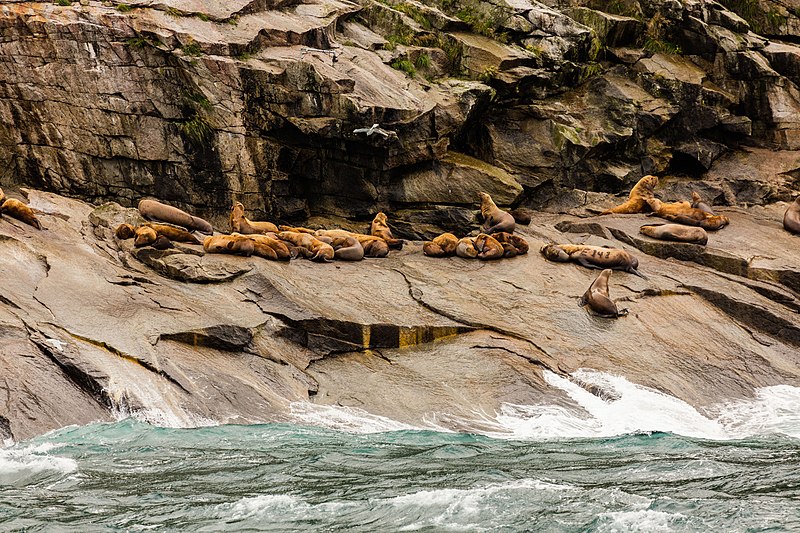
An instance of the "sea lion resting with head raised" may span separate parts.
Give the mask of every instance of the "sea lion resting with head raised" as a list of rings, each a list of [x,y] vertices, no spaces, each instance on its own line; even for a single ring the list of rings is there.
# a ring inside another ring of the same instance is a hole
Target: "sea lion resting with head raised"
[[[601,215],[612,214],[629,214],[640,213],[648,211],[650,207],[646,200],[654,198],[654,190],[659,181],[658,177],[651,175],[646,175],[638,181],[629,194],[629,199],[624,203],[602,212]]]
[[[795,234],[800,234],[800,197],[797,197],[794,202],[789,205],[784,215],[783,221],[783,225],[786,231]]]
[[[158,220],[207,234],[212,234],[213,230],[212,225],[203,219],[191,215],[175,207],[164,204],[155,200],[146,199],[139,202],[138,208],[142,216],[150,220]]]
[[[638,271],[638,259],[630,254],[626,250],[586,245],[564,244],[547,244],[541,248],[540,252],[550,261],[561,262],[575,262],[587,268],[614,269],[629,272],[644,278]]]
[[[676,223],[694,226],[698,226],[706,230],[718,230],[730,223],[729,219],[724,215],[711,215],[700,209],[691,207],[690,202],[682,202],[666,203],[654,198],[647,201],[654,213],[649,216],[657,216]]]
[[[588,306],[594,313],[601,317],[614,318],[627,315],[629,311],[626,309],[618,310],[616,303],[609,298],[608,282],[612,273],[612,269],[604,269],[593,282],[581,298],[579,302],[581,306]]]
[[[335,254],[333,247],[329,244],[308,233],[303,233],[287,231],[281,231],[276,235],[282,240],[287,242],[300,249],[301,253],[307,258],[313,261],[327,262],[333,261]]]
[[[37,218],[33,209],[21,201],[14,198],[6,198],[0,206],[0,214],[7,215],[33,227],[38,230],[42,229],[41,224]]]
[[[251,221],[245,217],[243,204],[239,202],[235,202],[232,207],[229,217],[229,221],[232,232],[243,234],[256,234],[277,233],[279,230],[277,226],[271,222],[261,221]]]
[[[683,224],[651,224],[641,226],[638,232],[653,238],[663,240],[696,244],[703,245],[707,244],[708,235],[702,227],[682,225]]]
[[[434,238],[432,241],[428,241],[423,244],[423,253],[428,256],[433,257],[447,257],[455,255],[459,240],[453,233],[444,233]]]
[[[370,234],[373,236],[379,237],[385,240],[391,249],[402,249],[404,242],[403,240],[394,238],[388,225],[387,216],[382,212],[376,213],[376,215],[371,224]]]
[[[511,214],[499,209],[493,201],[490,195],[484,192],[478,192],[481,202],[480,211],[484,221],[482,228],[483,233],[490,234],[503,231],[504,232],[513,233],[516,225],[514,218]]]

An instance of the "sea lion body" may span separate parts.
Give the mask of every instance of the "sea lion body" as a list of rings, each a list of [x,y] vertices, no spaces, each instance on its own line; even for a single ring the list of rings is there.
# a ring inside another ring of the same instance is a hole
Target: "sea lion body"
[[[122,240],[126,240],[134,237],[135,233],[135,229],[133,225],[125,223],[118,225],[115,231],[115,235],[118,239]]]
[[[455,255],[459,240],[453,233],[444,233],[423,244],[423,253],[428,256],[435,257],[446,257]]]
[[[162,235],[158,235],[155,240],[155,241],[150,244],[154,249],[161,250],[165,250],[170,249],[175,247],[168,237]]]
[[[800,197],[798,197],[787,209],[784,215],[783,225],[786,230],[794,234],[800,234]]]
[[[333,238],[351,236],[357,239],[364,250],[364,257],[378,258],[385,257],[389,254],[389,245],[385,240],[379,237],[357,233],[350,232],[346,230],[337,229],[333,230],[318,230],[313,234],[316,236],[325,236]]]
[[[511,211],[510,212],[516,224],[529,225],[532,219],[532,215],[531,211],[525,208],[518,208]]]
[[[231,209],[229,220],[231,232],[248,235],[251,234],[258,234],[275,233],[279,231],[278,227],[274,223],[263,221],[251,221],[245,217],[243,204],[239,202],[235,202]]]
[[[350,261],[358,261],[364,259],[364,248],[355,236],[342,236],[333,238],[332,239],[331,245],[334,249],[334,256],[336,259]]]
[[[6,197],[1,187],[0,190],[0,207],[3,204],[6,198]]]
[[[30,207],[21,201],[14,198],[6,198],[0,207],[0,213],[7,215],[39,230],[42,230],[41,225],[34,212]]]
[[[466,237],[459,240],[456,249],[456,256],[464,258],[476,258],[479,253],[475,246],[474,238]]]
[[[498,208],[491,198],[490,194],[483,192],[478,192],[481,201],[480,211],[484,221],[482,228],[483,233],[490,234],[501,231],[506,232],[513,233],[515,229],[515,221],[512,215]]]
[[[306,257],[314,261],[327,262],[334,260],[335,253],[332,246],[318,239],[312,235],[307,233],[299,233],[287,231],[282,231],[277,234],[280,239],[300,248],[307,250]]]
[[[696,191],[692,191],[692,198],[691,207],[694,208],[699,209],[710,215],[715,216],[716,214],[710,206],[703,201],[701,196]]]
[[[529,250],[529,245],[525,239],[517,235],[505,232],[500,232],[492,235],[498,242],[504,245],[508,244],[516,250],[516,255],[521,255],[526,254]]]
[[[654,190],[659,181],[658,177],[651,175],[646,175],[638,181],[629,194],[629,199],[624,203],[602,212],[601,215],[612,214],[631,214],[645,212],[650,208],[646,200],[654,198]]]
[[[541,248],[541,253],[549,260],[559,262],[575,262],[587,268],[594,268],[622,270],[643,277],[638,271],[638,259],[622,249],[609,248],[586,245],[560,244],[548,244]]]
[[[155,200],[144,199],[139,202],[138,208],[142,216],[150,220],[157,220],[169,223],[206,234],[213,234],[213,229],[211,224],[201,218],[193,216],[178,208],[164,204]]]
[[[616,304],[609,298],[608,281],[612,273],[612,269],[604,269],[598,276],[583,295],[580,301],[581,306],[588,306],[594,313],[601,317],[614,318],[627,315],[628,313],[627,309],[618,310]]]
[[[370,234],[373,236],[379,237],[385,240],[391,249],[402,249],[404,242],[403,240],[394,238],[388,224],[387,216],[382,212],[376,213],[376,215],[371,224]]]
[[[288,246],[273,234],[269,235],[263,234],[252,234],[247,237],[256,243],[255,251],[258,252],[261,246],[266,246],[271,248],[274,253],[274,260],[287,261],[292,258],[292,254]],[[263,254],[269,255],[268,259],[273,259],[272,254],[264,250],[261,250]]]
[[[213,253],[222,253],[243,255],[250,257],[255,251],[254,241],[245,236],[236,234],[230,235],[217,235],[206,237],[203,242],[203,247],[206,252]]]
[[[729,219],[724,215],[711,215],[700,209],[691,207],[690,202],[684,202],[664,203],[657,199],[652,199],[647,201],[653,211],[653,215],[657,216],[675,223],[693,226],[698,226],[706,230],[715,231],[729,224]]]
[[[478,252],[477,259],[488,260],[499,259],[504,256],[505,251],[501,243],[491,236],[487,234],[479,234],[474,240],[474,247]]]
[[[141,225],[154,229],[158,235],[162,235],[172,241],[200,245],[201,243],[197,238],[185,229],[164,224],[152,223],[146,223]]]
[[[284,225],[278,225],[278,232],[274,232],[276,233],[284,231],[288,231],[298,233],[305,233],[314,235],[318,231],[326,231],[324,230],[312,230],[307,228],[301,227],[295,227]],[[343,231],[345,230],[340,230]]]
[[[135,228],[134,233],[134,246],[138,248],[139,247],[147,246],[152,244],[156,241],[158,237],[158,233],[153,228],[146,226],[140,226]]]
[[[708,236],[707,232],[701,227],[678,224],[658,224],[656,225],[644,225],[640,227],[639,232],[656,239],[704,245],[707,244]]]

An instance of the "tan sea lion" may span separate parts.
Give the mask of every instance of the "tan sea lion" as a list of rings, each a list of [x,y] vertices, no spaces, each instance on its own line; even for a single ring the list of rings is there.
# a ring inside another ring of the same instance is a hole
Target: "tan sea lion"
[[[301,227],[295,227],[284,225],[278,225],[279,231],[288,231],[298,233],[316,234],[315,233],[317,230],[312,230],[307,228]]]
[[[702,227],[690,226],[679,224],[656,224],[654,225],[644,225],[640,227],[639,232],[643,234],[656,239],[697,244],[702,245],[707,245],[708,235]]]
[[[141,214],[146,218],[152,220],[157,220],[177,225],[191,230],[195,230],[204,233],[209,234],[213,233],[213,229],[210,223],[198,217],[193,216],[178,208],[164,204],[155,200],[146,199],[140,201],[138,207]]]
[[[232,207],[229,217],[231,232],[236,232],[242,234],[264,234],[270,232],[275,233],[279,231],[278,227],[274,223],[263,221],[251,221],[245,217],[243,204],[239,202],[235,202]]]
[[[364,249],[364,257],[378,258],[385,257],[389,254],[389,247],[385,240],[379,237],[351,232],[345,230],[337,229],[335,230],[318,230],[313,234],[316,236],[325,236],[333,238],[351,236],[356,238]]]
[[[601,215],[612,214],[630,214],[647,212],[650,208],[646,200],[654,198],[654,190],[659,181],[658,177],[651,175],[646,175],[638,181],[629,194],[629,199],[624,203],[602,212]]]
[[[637,271],[638,259],[624,250],[619,249],[585,245],[563,244],[547,244],[541,248],[540,252],[550,261],[561,262],[575,262],[587,268],[608,268],[626,271],[644,278],[642,274]]]
[[[529,245],[525,239],[520,236],[506,232],[499,232],[492,235],[500,244],[507,244],[513,247],[516,251],[516,255],[521,255],[526,254],[529,250]]]
[[[145,223],[141,225],[146,226],[155,230],[158,235],[162,235],[172,241],[200,245],[201,243],[197,238],[185,229],[164,224],[152,223]]]
[[[309,259],[315,261],[328,262],[333,261],[335,254],[334,250],[332,246],[318,239],[312,235],[307,233],[301,233],[286,231],[282,231],[277,234],[280,239],[307,251],[304,255]]]
[[[6,198],[6,197],[1,187],[0,190],[0,207],[3,204]]]
[[[489,234],[502,231],[506,232],[513,233],[515,229],[515,224],[514,217],[510,214],[498,208],[491,198],[490,195],[484,192],[478,192],[481,201],[480,211],[484,221],[482,228],[483,233]]]
[[[647,201],[654,213],[649,216],[657,216],[676,223],[694,226],[698,226],[711,231],[717,230],[729,224],[729,219],[724,215],[711,215],[697,208],[693,208],[689,202],[681,202],[666,203],[654,198]]]
[[[459,240],[453,233],[444,233],[434,238],[432,241],[428,241],[423,244],[423,253],[428,256],[435,257],[446,257],[455,255],[456,250]]]
[[[529,209],[523,208],[518,208],[510,211],[510,213],[514,219],[516,224],[529,225],[531,221],[532,217],[532,213]]]
[[[783,224],[785,230],[795,234],[800,234],[800,197],[797,197],[794,202],[789,205],[784,215]]]
[[[134,231],[135,236],[134,245],[136,247],[141,247],[150,245],[154,243],[158,237],[158,233],[153,228],[146,226],[137,226]]]
[[[133,225],[125,223],[118,225],[115,231],[115,235],[118,239],[122,240],[126,240],[134,237],[135,233],[135,229]]]
[[[504,256],[505,251],[501,243],[499,242],[493,237],[487,234],[481,233],[473,241],[475,249],[478,251],[477,259],[487,260],[499,259]]]
[[[474,242],[474,238],[466,237],[459,240],[456,249],[456,256],[464,258],[476,258],[479,253],[475,246]]]
[[[259,246],[267,246],[273,250],[276,260],[283,261],[288,261],[293,257],[291,251],[287,245],[276,237],[278,236],[274,234],[267,235],[265,234],[252,234],[247,236]],[[271,256],[270,252],[262,251],[262,252]],[[256,247],[254,251],[259,252],[258,247]]]
[[[331,246],[335,249],[334,257],[339,260],[356,261],[362,260],[365,254],[364,249],[356,237],[352,236],[339,236],[339,237],[332,238]]]
[[[376,213],[376,215],[371,224],[370,234],[384,239],[391,249],[402,249],[404,242],[403,240],[394,238],[388,224],[387,216],[382,212]]]
[[[696,191],[692,191],[692,198],[691,207],[694,208],[699,209],[713,216],[717,215],[710,206],[703,201],[701,196]]]
[[[41,225],[34,212],[33,209],[21,201],[13,198],[6,198],[0,207],[0,213],[7,215],[33,227],[38,230],[42,229]]]
[[[246,236],[240,235],[223,235],[225,234],[206,237],[203,242],[203,247],[206,252],[213,253],[219,253],[238,254],[250,257],[255,251],[254,241]]]
[[[609,298],[608,282],[612,272],[612,269],[604,269],[589,287],[580,300],[580,305],[584,306],[588,305],[591,310],[599,316],[610,318],[616,318],[620,316],[624,316],[628,314],[628,310],[624,309],[618,310],[616,303]]]

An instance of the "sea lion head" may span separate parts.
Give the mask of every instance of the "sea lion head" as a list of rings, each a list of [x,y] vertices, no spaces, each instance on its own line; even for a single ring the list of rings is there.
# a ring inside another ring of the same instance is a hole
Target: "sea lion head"
[[[118,226],[115,231],[116,237],[121,240],[125,240],[134,237],[135,233],[134,227],[130,224],[124,223]]]
[[[157,232],[153,229],[149,227],[145,226],[140,226],[135,229],[135,239],[134,243],[135,247],[141,247],[145,246],[150,245],[155,242],[158,237]]]
[[[569,261],[569,254],[567,253],[557,245],[553,244],[546,244],[540,249],[540,253],[547,259],[551,261],[561,262],[565,262]]]
[[[387,218],[386,214],[382,212],[378,212],[375,216],[373,223],[375,223],[383,225],[387,225]]]

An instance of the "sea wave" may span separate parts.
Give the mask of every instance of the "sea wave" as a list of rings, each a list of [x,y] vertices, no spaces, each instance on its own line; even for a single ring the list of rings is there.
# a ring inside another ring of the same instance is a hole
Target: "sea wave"
[[[60,445],[52,443],[42,443],[34,445],[13,447],[0,449],[0,486],[22,486],[37,482],[54,477],[58,477],[75,472],[78,468],[78,463],[73,459],[49,454],[50,452],[59,449]]]

